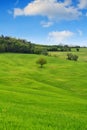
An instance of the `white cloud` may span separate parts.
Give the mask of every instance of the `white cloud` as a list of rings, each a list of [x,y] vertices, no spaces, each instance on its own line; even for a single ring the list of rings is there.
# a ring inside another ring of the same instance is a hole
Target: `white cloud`
[[[54,24],[52,22],[48,22],[42,21],[41,23],[42,27],[46,27],[45,28],[52,26]]]
[[[80,30],[77,30],[80,36],[84,35],[82,34],[84,33]]]
[[[74,33],[70,31],[66,30],[62,31],[54,31],[49,33],[48,36],[48,40],[51,42],[58,43],[66,41],[68,39],[74,35]]]
[[[14,17],[18,16],[16,15],[22,16],[20,15],[24,15],[23,11],[19,8],[16,8],[15,12],[14,13]]]
[[[67,7],[68,6],[72,4],[72,0],[65,0],[64,3]]]
[[[49,19],[54,20],[71,20],[78,19],[82,14],[78,9],[72,6],[70,6],[71,2],[71,0],[66,0],[63,2],[57,2],[57,0],[34,0],[34,1],[30,3],[25,7],[23,9],[19,8],[15,8],[14,11],[14,16],[18,16],[22,15],[29,16],[33,16],[37,15],[41,16],[45,16]]]
[[[87,0],[79,0],[78,8],[79,7],[81,9],[87,8]]]

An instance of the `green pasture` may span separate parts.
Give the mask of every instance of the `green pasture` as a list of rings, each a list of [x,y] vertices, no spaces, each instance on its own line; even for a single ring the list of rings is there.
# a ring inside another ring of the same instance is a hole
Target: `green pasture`
[[[79,59],[78,57],[78,61],[82,62],[81,61],[87,62],[87,48],[80,48],[78,53],[76,50],[76,48],[72,48],[71,50],[73,51],[67,52],[49,52],[50,57],[51,56],[58,57],[64,59],[68,58],[67,57],[67,53],[70,53],[78,55]]]
[[[71,53],[76,53],[79,57],[78,61],[77,62],[73,61],[70,61],[66,60],[66,58],[67,52],[50,52],[51,56],[46,56],[27,54],[18,54],[6,53],[0,54],[0,130],[87,130],[87,52],[83,49],[78,52],[73,52]],[[36,64],[36,62],[39,57],[43,57],[47,59],[47,64],[42,68],[38,67],[40,66]]]

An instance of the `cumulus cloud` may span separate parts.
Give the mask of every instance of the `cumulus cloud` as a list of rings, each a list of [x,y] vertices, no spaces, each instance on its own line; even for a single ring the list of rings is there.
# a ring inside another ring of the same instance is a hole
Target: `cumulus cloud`
[[[87,0],[79,0],[78,8],[79,7],[81,9],[87,8]]]
[[[54,31],[49,33],[48,36],[48,40],[55,43],[63,42],[73,36],[75,34],[73,32],[66,30],[62,31]]]
[[[34,0],[34,1],[30,3],[25,7],[23,9],[19,8],[15,8],[14,10],[14,14],[15,18],[17,16],[23,15],[28,16],[33,16],[37,15],[42,16],[46,16],[48,19],[53,20],[74,20],[80,18],[78,17],[82,15],[82,14],[78,9],[72,6],[70,6],[71,2],[71,0],[66,0],[63,2],[59,2],[56,0]]]

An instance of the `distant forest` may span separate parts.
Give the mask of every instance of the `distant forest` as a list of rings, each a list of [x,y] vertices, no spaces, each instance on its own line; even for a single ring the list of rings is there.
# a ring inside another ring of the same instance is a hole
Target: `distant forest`
[[[67,45],[61,45],[63,44],[55,45],[41,45],[32,43],[27,41],[28,40],[14,38],[7,36],[5,36],[1,35],[0,38],[0,53],[4,52],[8,52],[21,53],[37,54],[42,54],[40,53],[44,54],[42,53],[46,54],[46,52],[51,51],[71,51],[71,48],[76,48],[77,50],[78,51],[80,47],[81,46],[77,46],[71,47]]]

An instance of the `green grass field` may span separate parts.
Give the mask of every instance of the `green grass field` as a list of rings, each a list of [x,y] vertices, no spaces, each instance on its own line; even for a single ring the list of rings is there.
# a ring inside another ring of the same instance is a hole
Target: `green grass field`
[[[19,54],[12,54],[8,53],[4,54],[0,54],[0,130],[87,130],[87,50],[82,50],[79,52],[72,52],[79,55],[79,59],[77,62],[73,61],[70,61],[66,60],[66,53],[59,52],[55,54],[59,55],[57,57],[53,56],[46,56],[45,59],[46,57],[48,63],[43,67],[45,68],[41,68],[36,64],[36,60],[40,57],[39,55]],[[56,53],[51,53],[54,54]]]

